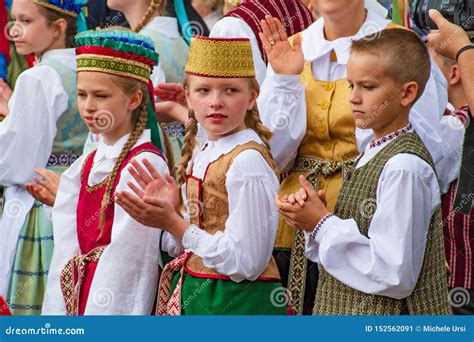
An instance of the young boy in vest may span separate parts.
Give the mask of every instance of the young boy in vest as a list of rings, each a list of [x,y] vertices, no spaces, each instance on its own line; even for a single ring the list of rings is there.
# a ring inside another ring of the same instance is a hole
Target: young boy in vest
[[[431,156],[409,121],[409,113],[412,106],[422,94],[430,74],[430,60],[426,47],[413,32],[402,29],[389,29],[353,42],[348,67],[348,85],[352,91],[349,99],[357,128],[372,129],[374,138],[352,167],[344,174],[344,182],[333,214],[325,207],[324,193],[314,191],[304,177],[300,177],[301,189],[296,193],[276,199],[280,212],[289,225],[305,231],[306,246],[305,251],[307,258],[320,264],[320,271],[314,313],[320,315],[450,315],[440,210],[440,189]]]

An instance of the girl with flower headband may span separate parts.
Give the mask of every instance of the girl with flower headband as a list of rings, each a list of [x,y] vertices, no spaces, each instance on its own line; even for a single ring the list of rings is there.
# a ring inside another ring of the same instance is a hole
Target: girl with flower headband
[[[78,106],[82,118],[92,132],[102,134],[97,150],[80,158],[63,174],[53,210],[53,221],[55,236],[55,245],[45,297],[43,313],[72,315],[117,314],[145,315],[151,313],[158,275],[160,230],[150,230],[125,213],[123,209],[114,203],[114,192],[125,190],[126,184],[133,179],[126,166],[133,160],[138,166],[144,159],[161,173],[168,173],[167,164],[161,152],[162,147],[152,101],[151,73],[158,60],[152,41],[144,36],[123,30],[86,31],[76,36]]]
[[[78,114],[76,99],[76,80],[74,42],[76,16],[85,4],[86,0],[52,0],[48,1],[32,0],[14,0],[11,9],[13,23],[9,33],[14,41],[17,52],[22,55],[34,54],[38,61],[36,66],[22,73],[16,83],[15,90],[8,104],[9,114],[4,121],[0,123],[0,144],[3,148],[0,157],[0,184],[7,186],[3,214],[0,220],[0,292],[10,304],[14,314],[32,315],[41,313],[41,308],[53,247],[53,232],[52,225],[42,205],[31,196],[28,191],[35,195],[36,187],[28,182],[32,182],[35,176],[34,168],[46,167],[49,171],[39,171],[39,176],[48,176],[52,169],[57,172],[65,170],[80,155],[87,133],[87,127],[82,123]]]
[[[123,12],[133,31],[138,32],[152,39],[155,45],[156,50],[160,56],[160,68],[156,70],[152,75],[153,84],[156,85],[166,82],[176,82],[183,83],[185,74],[184,73],[185,63],[189,50],[189,46],[180,34],[177,19],[172,17],[166,16],[166,0],[107,0],[107,5],[112,9]],[[170,139],[170,143],[166,152],[169,159],[177,163],[181,154],[181,149],[183,141],[184,129],[183,125],[178,122],[163,122],[163,127]]]
[[[272,253],[277,226],[274,199],[278,186],[278,173],[268,148],[268,140],[271,134],[261,123],[256,105],[259,87],[255,77],[250,41],[246,39],[214,39],[195,36],[192,40],[186,69],[187,75],[185,83],[186,96],[190,110],[181,162],[178,167],[178,180],[184,191],[188,210],[189,222],[180,216],[178,188],[174,182],[162,177],[153,167],[135,169],[134,175],[140,187],[130,186],[138,197],[124,191],[117,194],[117,201],[132,216],[149,226],[161,227],[168,232],[162,244],[164,250],[176,255],[185,250],[181,255],[166,265],[161,276],[157,309],[159,315],[285,314],[285,309],[275,297],[279,297],[280,277]],[[202,145],[197,143],[198,124],[205,130],[208,138]],[[196,294],[196,287],[201,291]]]

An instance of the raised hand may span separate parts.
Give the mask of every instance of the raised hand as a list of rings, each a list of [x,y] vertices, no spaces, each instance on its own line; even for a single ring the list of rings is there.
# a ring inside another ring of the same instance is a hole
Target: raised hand
[[[132,166],[127,169],[138,184],[139,188],[132,182],[127,183],[130,188],[139,198],[146,202],[154,198],[158,198],[169,202],[174,207],[176,211],[179,211],[179,190],[173,178],[167,173],[163,178],[160,174],[146,158],[142,161],[146,168],[146,170],[135,160],[131,161]]]
[[[267,15],[264,20],[261,20],[262,30],[259,34],[263,46],[268,57],[268,60],[276,74],[289,75],[297,75],[301,74],[304,68],[304,58],[301,45],[301,40],[299,35],[295,36],[293,42],[293,46],[289,43],[286,31],[279,19]]]
[[[55,201],[60,181],[60,175],[52,170],[38,168],[34,170],[37,174],[43,177],[43,179],[35,177],[34,180],[37,184],[29,183],[25,184],[26,190],[37,200],[46,205],[50,206],[54,206]]]
[[[184,86],[180,83],[162,83],[157,85],[154,90],[156,96],[162,101],[171,101],[187,107],[187,102],[186,100]]]

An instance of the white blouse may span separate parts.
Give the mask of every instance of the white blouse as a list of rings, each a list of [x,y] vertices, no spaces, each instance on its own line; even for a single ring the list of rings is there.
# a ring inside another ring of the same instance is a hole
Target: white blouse
[[[185,233],[182,242],[185,249],[189,250],[202,257],[204,265],[230,277],[233,281],[254,280],[258,278],[267,266],[271,257],[278,225],[278,214],[274,199],[279,187],[279,181],[272,169],[258,151],[250,149],[242,152],[235,158],[226,175],[226,188],[228,193],[229,209],[229,216],[225,224],[225,231],[211,235],[193,224]],[[261,138],[251,129],[247,129],[215,141],[208,141],[201,150],[194,155],[192,176],[202,179],[209,164],[215,161],[221,156],[228,153],[237,146],[252,141],[262,144]],[[169,241],[162,244],[170,248],[173,244]],[[175,251],[179,248],[174,244]]]
[[[380,295],[401,299],[410,295],[414,288],[422,267],[428,230],[432,215],[440,204],[440,190],[436,175],[431,166],[419,157],[412,154],[398,154],[389,160],[383,170],[377,185],[376,202],[361,203],[360,210],[373,215],[367,237],[361,234],[354,219],[341,219],[334,216],[325,221],[313,240],[306,232],[306,257],[322,265],[326,271],[343,283],[364,293]],[[360,168],[377,155],[390,141],[373,148],[367,147],[356,167]]]
[[[0,184],[6,186],[4,211],[0,221],[0,294],[6,298],[19,235],[27,214],[33,206],[34,200],[22,185],[32,181],[35,176],[34,168],[39,167],[44,168],[47,164],[52,151],[53,142],[57,131],[56,122],[67,109],[69,97],[56,70],[47,65],[39,65],[25,71],[19,76],[12,96],[8,104],[10,114],[0,124]],[[57,49],[45,53],[42,57],[42,61],[53,61],[67,66],[76,70],[75,49]]]
[[[285,171],[292,167],[300,144],[306,132],[306,109],[305,88],[300,82],[300,75],[277,75],[269,65],[261,93],[258,99],[258,104],[262,121],[274,134],[270,142],[273,154],[280,170]],[[302,47],[305,60],[311,63],[313,76],[317,79],[331,81],[347,77],[347,64],[350,54],[350,48],[352,40],[361,38],[369,34],[373,34],[386,28],[390,21],[368,9],[366,20],[356,35],[337,39],[333,41],[327,41],[324,37],[324,17],[318,20],[302,33]],[[424,92],[420,99],[416,102],[410,113],[410,120],[431,154],[436,164],[444,157],[444,150],[442,142],[440,121],[447,104],[447,82],[436,64],[431,62],[431,76]],[[358,150],[363,151],[372,137],[372,130],[355,129]],[[333,49],[337,56],[337,62],[330,62],[330,54]]]
[[[111,241],[103,253],[97,267],[91,287],[85,311],[85,315],[147,315],[151,313],[158,279],[158,267],[160,263],[159,242],[162,231],[142,225],[129,216],[119,205],[114,204],[114,220]],[[60,274],[68,260],[81,253],[77,235],[76,212],[80,188],[81,169],[85,159],[84,155],[76,161],[62,176],[53,212],[53,222],[55,245],[43,306],[43,315],[64,315],[66,311],[64,299],[60,286]],[[129,136],[125,135],[112,146],[107,146],[101,138],[94,160],[94,164],[87,183],[92,186],[99,183],[107,177]],[[151,152],[143,152],[134,158],[141,164],[146,157],[161,174],[169,172],[166,163],[162,158]],[[127,168],[123,168],[116,191],[130,191],[126,182],[134,180]],[[150,130],[145,131],[134,146],[137,146],[150,141]]]

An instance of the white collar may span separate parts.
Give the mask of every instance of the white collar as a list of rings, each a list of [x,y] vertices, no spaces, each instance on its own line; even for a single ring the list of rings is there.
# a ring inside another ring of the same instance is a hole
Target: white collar
[[[226,136],[216,141],[207,140],[200,151],[210,153],[210,157],[209,162],[213,162],[223,155],[227,154],[231,151],[236,147],[247,143],[253,141],[263,145],[263,142],[256,132],[252,129],[246,129],[228,136]]]
[[[40,61],[47,61],[52,60],[57,61],[68,66],[69,67],[75,69],[76,67],[76,53],[74,48],[70,48],[66,49],[56,49],[45,52],[41,57]]]
[[[324,18],[322,17],[319,19],[308,28],[302,32],[302,47],[305,58],[309,63],[328,54],[333,50],[334,50],[337,56],[337,60],[339,64],[347,64],[350,54],[350,47],[353,40],[359,39],[367,35],[376,33],[386,28],[390,22],[390,20],[386,19],[372,10],[367,8],[367,15],[364,23],[357,33],[353,36],[339,38],[332,41],[327,41],[324,37]]]
[[[178,21],[176,18],[164,16],[156,16],[145,26],[143,30],[149,30],[158,32],[170,38],[178,38],[180,37],[178,25]]]
[[[118,140],[112,145],[108,145],[104,143],[103,137],[100,138],[96,154],[94,158],[94,163],[99,161],[104,158],[109,159],[114,159],[118,158],[123,147],[131,134],[127,134]],[[149,129],[146,129],[142,134],[135,144],[132,148],[151,141],[151,133]]]

